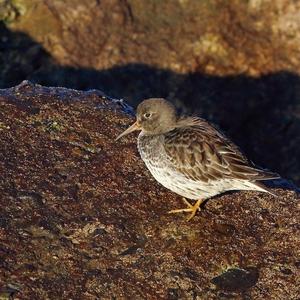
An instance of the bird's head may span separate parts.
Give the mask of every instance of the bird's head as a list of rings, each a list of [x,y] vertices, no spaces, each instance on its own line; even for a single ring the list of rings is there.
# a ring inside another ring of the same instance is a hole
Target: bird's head
[[[138,130],[142,131],[146,135],[153,135],[162,134],[174,129],[177,121],[176,109],[171,103],[164,99],[160,98],[151,98],[145,100],[138,105],[137,110],[136,118],[136,122],[132,125],[126,130],[118,136],[116,140],[134,131]]]

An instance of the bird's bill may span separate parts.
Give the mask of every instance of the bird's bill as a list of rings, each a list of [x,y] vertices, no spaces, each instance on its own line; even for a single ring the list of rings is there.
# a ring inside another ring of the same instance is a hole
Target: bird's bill
[[[138,123],[136,122],[132,125],[122,133],[116,138],[116,141],[123,137],[124,136],[134,131],[139,130],[141,129]]]

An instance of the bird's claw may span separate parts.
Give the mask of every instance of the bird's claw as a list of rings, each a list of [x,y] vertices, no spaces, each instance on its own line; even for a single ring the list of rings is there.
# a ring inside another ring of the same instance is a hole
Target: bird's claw
[[[200,206],[203,201],[201,200],[197,200],[197,202],[193,205],[188,202],[184,197],[183,199],[185,203],[186,203],[188,207],[187,208],[179,209],[175,209],[168,212],[169,213],[174,213],[187,212],[191,212],[191,213],[187,219],[187,221],[190,221],[195,215],[198,210],[200,210]]]

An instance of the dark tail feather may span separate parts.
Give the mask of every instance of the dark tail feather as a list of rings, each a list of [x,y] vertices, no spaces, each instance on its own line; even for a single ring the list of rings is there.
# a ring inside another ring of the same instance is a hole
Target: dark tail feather
[[[257,170],[259,173],[255,179],[258,180],[269,180],[281,178],[282,177],[278,174],[267,170],[257,169]]]
[[[274,193],[262,183],[261,182],[255,181],[253,184],[259,188],[259,190],[270,194],[274,196],[275,197],[280,197]],[[274,177],[277,178],[279,177]]]

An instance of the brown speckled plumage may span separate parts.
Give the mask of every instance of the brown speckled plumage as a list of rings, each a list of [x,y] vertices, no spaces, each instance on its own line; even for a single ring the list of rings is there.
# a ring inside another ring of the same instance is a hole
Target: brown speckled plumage
[[[183,118],[177,118],[174,106],[163,99],[149,99],[143,101],[137,108],[137,122],[124,132],[118,138],[135,130],[141,130],[138,140],[138,149],[143,160],[155,179],[167,188],[188,199],[198,200],[194,206],[188,204],[189,208],[171,211],[173,212],[188,211],[192,212],[192,218],[202,201],[221,193],[232,190],[254,190],[272,193],[258,181],[277,178],[278,175],[255,167],[251,164],[235,145],[215,128],[203,119],[191,117]]]
[[[217,180],[225,178],[229,178],[253,180],[263,180],[274,178],[274,174],[252,167],[246,158],[235,145],[222,135],[213,127],[204,120],[195,118],[193,119],[184,119],[180,122],[178,127],[171,131],[165,134],[165,140],[164,147],[170,159],[176,168],[182,172],[188,177],[192,176],[191,179],[207,182],[210,180]]]

